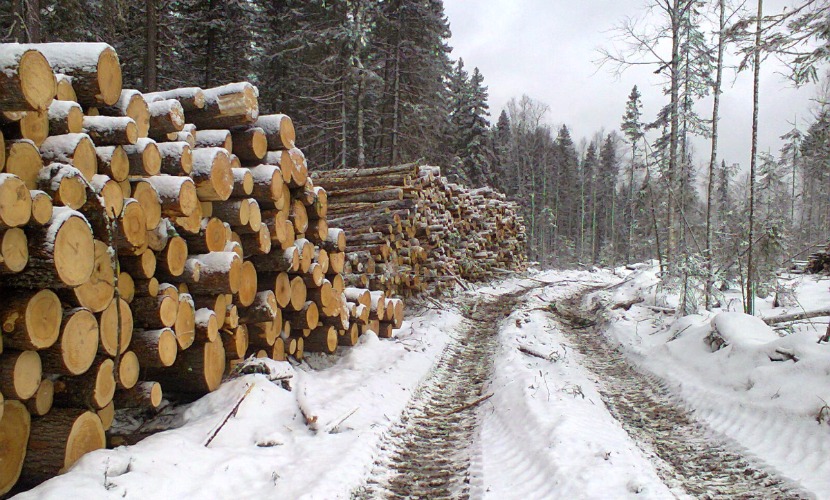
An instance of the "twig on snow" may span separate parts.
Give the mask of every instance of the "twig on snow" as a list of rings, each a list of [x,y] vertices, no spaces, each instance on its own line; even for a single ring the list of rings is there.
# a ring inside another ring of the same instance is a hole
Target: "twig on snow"
[[[449,416],[471,408],[487,400],[492,397],[495,393],[491,393],[487,395],[477,399],[471,402],[442,415],[444,416]]]
[[[206,441],[204,446],[208,447],[224,426],[230,419],[236,415],[241,404],[244,400],[250,393],[253,388],[254,384],[249,384],[246,391],[240,398],[237,402],[232,409]]]

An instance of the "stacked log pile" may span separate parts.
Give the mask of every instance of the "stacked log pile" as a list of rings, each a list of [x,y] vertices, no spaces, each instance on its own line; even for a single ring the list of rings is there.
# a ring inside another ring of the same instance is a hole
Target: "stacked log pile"
[[[806,267],[806,272],[813,274],[826,273],[830,273],[830,244],[828,244],[825,249],[811,254]]]
[[[3,334],[0,355],[0,496],[17,483],[34,484],[69,468],[84,453],[102,447],[116,408],[155,409],[165,395],[196,396],[214,390],[230,368],[247,355],[302,359],[305,352],[331,352],[356,343],[359,335],[370,329],[387,338],[403,322],[403,303],[379,290],[346,286],[347,244],[345,231],[330,219],[326,190],[310,181],[303,152],[296,148],[292,121],[285,115],[258,116],[257,89],[245,82],[210,89],[186,88],[148,94],[122,88],[120,66],[115,51],[107,44],[0,44],[0,113],[5,143],[0,162],[0,318]]]
[[[346,229],[349,235],[345,275],[348,284],[384,290],[388,295],[409,295],[425,291],[438,292],[461,280],[476,281],[484,280],[496,272],[520,270],[526,265],[525,230],[518,205],[505,199],[504,195],[489,188],[469,189],[446,180],[437,167],[409,164],[392,167],[311,172],[314,182],[328,191],[330,222]]]

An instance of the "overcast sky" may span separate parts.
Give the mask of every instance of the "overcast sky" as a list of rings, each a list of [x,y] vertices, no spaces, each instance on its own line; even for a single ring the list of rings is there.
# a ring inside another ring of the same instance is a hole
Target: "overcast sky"
[[[627,97],[633,85],[638,85],[643,96],[645,122],[653,120],[657,111],[666,103],[660,76],[653,74],[654,67],[630,68],[619,79],[604,68],[600,69],[592,62],[599,58],[598,48],[611,46],[611,29],[627,16],[641,17],[647,0],[444,0],[445,10],[451,24],[453,59],[463,58],[468,69],[479,67],[489,88],[491,121],[495,121],[509,99],[526,94],[551,106],[546,120],[553,125],[568,124],[576,141],[601,129],[618,130]],[[780,136],[792,128],[792,123],[797,117],[802,127],[811,113],[816,90],[812,87],[795,90],[779,73],[783,67],[771,60],[762,64],[759,149],[776,153],[781,145]],[[721,112],[721,145],[719,153],[727,162],[748,165],[750,153],[752,102],[752,72],[744,72],[735,77],[733,72],[725,72]],[[696,163],[708,162],[709,148],[705,141],[697,141]],[[786,0],[766,0],[766,12],[773,12],[787,4]],[[711,116],[711,104],[707,101],[697,109],[704,116]]]

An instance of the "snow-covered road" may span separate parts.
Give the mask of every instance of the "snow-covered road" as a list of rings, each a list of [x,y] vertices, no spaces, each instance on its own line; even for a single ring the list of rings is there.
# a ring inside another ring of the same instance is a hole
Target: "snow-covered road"
[[[19,498],[321,498],[548,498],[799,497],[806,483],[812,495],[823,496],[823,482],[790,481],[764,465],[781,457],[745,454],[745,445],[711,424],[690,402],[658,361],[641,346],[621,339],[640,337],[646,317],[625,323],[636,311],[614,318],[612,326],[598,321],[612,316],[593,306],[624,278],[609,272],[552,271],[513,278],[444,299],[445,308],[429,306],[408,322],[392,342],[365,335],[358,346],[331,357],[313,355],[301,366],[273,363],[274,375],[292,375],[291,392],[261,375],[248,375],[226,383],[217,391],[165,417],[176,427],[131,446],[96,452],[84,457],[70,472],[44,484]],[[253,389],[209,447],[204,442],[252,384]],[[814,427],[806,455],[830,445],[826,427]],[[713,398],[700,383],[692,394],[710,403]],[[786,432],[810,424],[796,419],[783,425]],[[593,288],[593,302],[576,300]],[[807,472],[824,473],[817,464]]]

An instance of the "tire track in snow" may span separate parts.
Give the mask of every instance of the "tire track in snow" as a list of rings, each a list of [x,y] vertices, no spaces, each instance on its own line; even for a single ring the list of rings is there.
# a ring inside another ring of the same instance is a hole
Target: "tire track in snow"
[[[660,380],[636,370],[619,350],[607,342],[591,317],[598,313],[579,311],[580,300],[590,289],[576,295],[555,311],[555,317],[572,346],[582,355],[582,364],[596,376],[597,387],[608,409],[639,446],[648,454],[656,455],[654,460],[658,473],[669,488],[678,489],[694,497],[711,499],[718,498],[811,498],[786,480],[778,477],[733,450],[705,425],[697,421],[675,402]]]
[[[496,351],[499,325],[529,290],[525,289],[488,300],[479,298],[465,314],[467,326],[446,348],[430,376],[418,389],[404,412],[400,422],[394,426],[383,440],[381,452],[367,484],[352,493],[353,499],[400,498],[470,498],[470,466],[478,430],[478,420],[475,408],[448,414],[463,405],[482,396],[481,392],[492,370],[492,357]]]

